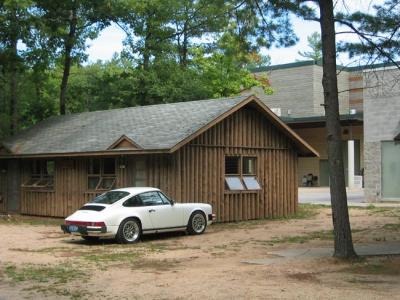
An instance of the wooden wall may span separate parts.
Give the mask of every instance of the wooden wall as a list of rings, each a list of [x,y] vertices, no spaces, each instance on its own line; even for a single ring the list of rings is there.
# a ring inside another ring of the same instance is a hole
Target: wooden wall
[[[259,112],[255,108],[247,107],[240,110],[205,132],[173,154],[145,156],[116,156],[117,187],[135,186],[135,160],[145,158],[147,167],[147,185],[157,187],[179,202],[206,202],[211,204],[218,220],[223,222],[282,216],[297,212],[297,182],[296,177],[297,155],[290,140],[280,132]],[[21,213],[26,214],[65,217],[97,194],[87,191],[87,157],[77,159],[57,159],[55,171],[55,189],[51,191],[22,188]],[[240,155],[256,157],[257,176],[262,188],[258,191],[247,191],[235,192],[225,191],[224,175],[225,169],[225,155]],[[22,182],[29,179],[29,171],[24,167]],[[28,166],[30,161],[24,160],[23,165]]]
[[[180,202],[206,202],[212,204],[218,220],[223,222],[245,220],[269,217],[286,216],[297,211],[297,155],[290,140],[280,132],[256,110],[251,108],[246,108],[237,112],[204,133],[169,157],[160,156],[152,160],[149,166],[149,185],[158,187],[164,190],[172,197]],[[257,169],[256,174],[262,188],[260,191],[247,191],[235,192],[225,191],[224,174],[225,170],[224,163],[226,155],[234,155],[253,156],[257,158]]]

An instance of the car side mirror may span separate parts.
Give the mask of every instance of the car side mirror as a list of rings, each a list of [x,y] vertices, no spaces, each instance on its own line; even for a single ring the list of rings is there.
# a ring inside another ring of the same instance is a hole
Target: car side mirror
[[[173,199],[169,199],[172,206],[176,203],[175,202]]]

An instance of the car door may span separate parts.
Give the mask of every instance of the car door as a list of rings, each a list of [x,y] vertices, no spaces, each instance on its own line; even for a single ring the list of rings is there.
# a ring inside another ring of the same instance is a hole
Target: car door
[[[142,224],[142,229],[144,230],[148,230],[153,228],[153,226],[149,216],[148,209],[146,206],[144,206],[139,196],[133,196],[123,202],[122,207],[124,218],[131,216],[138,216]]]
[[[155,191],[153,192],[146,192],[139,195],[143,204],[147,208],[148,214],[154,229],[165,229],[184,226],[183,221],[183,216],[182,212],[180,208],[172,204],[166,196],[159,192]]]

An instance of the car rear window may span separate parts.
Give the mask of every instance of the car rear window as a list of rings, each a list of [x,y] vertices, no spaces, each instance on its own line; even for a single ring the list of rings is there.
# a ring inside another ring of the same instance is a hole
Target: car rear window
[[[91,201],[91,203],[108,204],[112,204],[125,197],[129,195],[129,193],[128,192],[120,191],[110,191],[98,196]]]
[[[93,205],[86,205],[82,207],[78,210],[84,210],[97,211],[101,211],[106,208],[104,207],[106,206]]]

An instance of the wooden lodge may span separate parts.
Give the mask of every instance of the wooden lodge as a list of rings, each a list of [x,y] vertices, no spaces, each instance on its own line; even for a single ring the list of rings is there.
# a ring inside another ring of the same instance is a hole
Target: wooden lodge
[[[212,205],[219,221],[234,221],[283,216],[297,212],[297,161],[299,156],[318,156],[318,153],[282,122],[264,103],[254,96],[240,97],[197,101],[109,110],[52,117],[3,142],[0,149],[0,212],[15,212],[29,215],[65,217],[97,195],[113,188],[132,186],[151,186],[160,188],[169,196],[179,202],[206,202]]]

